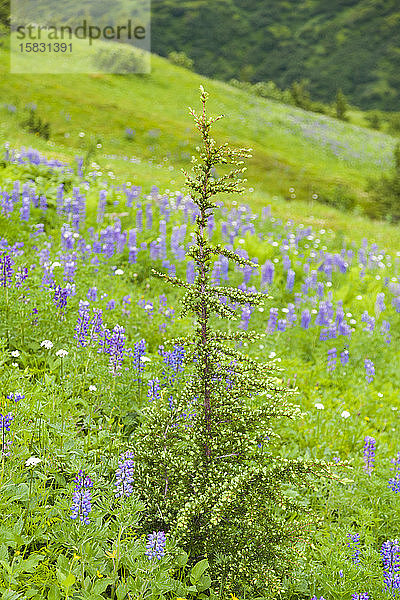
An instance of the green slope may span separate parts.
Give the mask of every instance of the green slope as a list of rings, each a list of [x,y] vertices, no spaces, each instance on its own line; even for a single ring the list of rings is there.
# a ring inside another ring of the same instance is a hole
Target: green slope
[[[387,135],[249,95],[245,92],[174,66],[164,59],[152,56],[152,75],[17,75],[8,73],[8,53],[3,50],[0,55],[0,142],[9,141],[13,146],[30,145],[70,158],[87,150],[89,141],[103,144],[96,159],[102,165],[130,177],[135,176],[147,185],[154,184],[178,186],[184,181],[179,168],[187,168],[197,140],[188,112],[188,106],[197,106],[199,85],[204,84],[211,95],[210,108],[212,112],[225,114],[229,117],[217,125],[218,141],[228,140],[233,144],[253,148],[253,158],[250,162],[247,177],[256,195],[291,197],[290,188],[294,188],[297,200],[309,201],[315,192],[329,202],[353,195],[362,203],[366,180],[390,169],[395,140]],[[51,124],[51,143],[26,133],[20,124],[27,112],[23,108],[30,103],[37,104],[37,113]],[[143,160],[134,166],[122,157],[139,156]],[[126,140],[125,131],[128,126],[136,132],[133,140]],[[4,105],[14,105],[17,112],[11,112]]]

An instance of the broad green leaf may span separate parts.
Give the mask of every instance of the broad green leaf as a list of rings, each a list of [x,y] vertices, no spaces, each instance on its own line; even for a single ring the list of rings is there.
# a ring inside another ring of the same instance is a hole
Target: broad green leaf
[[[200,592],[204,591],[210,587],[211,583],[211,577],[207,574],[203,574],[196,584],[196,589]]]
[[[188,555],[185,551],[181,551],[183,552],[176,558],[176,564],[180,567],[184,567],[187,563],[188,559]]]
[[[95,594],[101,594],[105,591],[108,586],[109,585],[113,583],[113,580],[109,578],[101,578],[96,581],[93,586],[92,591]]]
[[[200,579],[204,572],[209,568],[209,564],[207,559],[203,559],[194,565],[194,566],[191,570],[190,575],[190,579],[192,583],[197,583]]]

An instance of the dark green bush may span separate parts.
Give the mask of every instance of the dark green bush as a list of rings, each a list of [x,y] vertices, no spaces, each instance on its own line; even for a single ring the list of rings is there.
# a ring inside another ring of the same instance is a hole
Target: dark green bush
[[[179,52],[173,51],[168,54],[168,59],[172,64],[191,70],[193,69],[194,61],[190,58],[183,52]]]
[[[369,197],[364,208],[365,213],[372,218],[383,219],[396,223],[400,221],[400,143],[397,143],[394,152],[394,169],[391,176],[383,176],[378,180],[370,180],[368,186]]]
[[[30,108],[28,117],[20,124],[26,129],[30,132],[44,138],[45,140],[49,140],[50,136],[50,123],[44,120],[39,116],[37,114],[35,108]]]

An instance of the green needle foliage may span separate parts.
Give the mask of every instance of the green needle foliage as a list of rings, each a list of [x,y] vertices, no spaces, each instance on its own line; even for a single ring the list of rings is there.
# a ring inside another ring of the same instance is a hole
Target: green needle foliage
[[[192,560],[208,558],[211,574],[221,590],[242,594],[258,592],[265,597],[273,597],[283,588],[282,580],[293,570],[293,560],[299,552],[299,544],[312,520],[300,489],[312,485],[313,476],[329,469],[326,464],[281,457],[276,430],[279,420],[299,418],[299,409],[287,401],[291,392],[283,387],[273,364],[261,364],[231,346],[246,340],[254,341],[264,336],[253,331],[223,332],[212,327],[210,320],[213,315],[232,320],[237,318],[233,310],[218,301],[223,296],[236,303],[258,305],[265,301],[265,294],[245,292],[232,287],[215,287],[210,284],[211,260],[221,254],[241,265],[257,265],[220,246],[213,246],[207,238],[207,222],[216,206],[214,198],[217,193],[242,193],[240,176],[245,171],[242,159],[250,156],[247,149],[231,149],[227,144],[220,146],[210,137],[211,126],[222,117],[208,118],[206,111],[207,93],[201,88],[202,113],[198,115],[190,110],[203,142],[199,159],[193,158],[193,172],[187,175],[187,186],[199,212],[196,224],[196,242],[187,253],[195,260],[197,275],[194,284],[154,271],[155,275],[185,289],[181,314],[195,314],[196,326],[192,336],[170,340],[171,345],[182,344],[185,348],[185,379],[173,400],[172,409],[165,398],[153,401],[144,410],[144,423],[135,431],[136,477],[136,494],[147,504],[148,526],[169,531],[189,553]],[[233,168],[217,180],[212,177],[213,169],[220,165]]]

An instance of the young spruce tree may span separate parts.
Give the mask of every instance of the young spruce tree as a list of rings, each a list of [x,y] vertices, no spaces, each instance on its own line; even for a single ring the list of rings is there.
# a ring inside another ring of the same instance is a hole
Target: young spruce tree
[[[222,590],[242,595],[250,592],[273,598],[282,588],[283,578],[291,573],[298,540],[304,538],[305,530],[312,520],[301,499],[300,488],[306,489],[317,474],[328,471],[328,466],[322,463],[282,458],[274,448],[280,440],[275,430],[280,419],[299,417],[299,409],[288,402],[289,391],[282,386],[273,364],[261,364],[231,346],[245,340],[254,341],[266,335],[250,331],[223,332],[211,327],[211,316],[235,320],[235,311],[220,302],[221,296],[240,304],[259,305],[265,301],[265,294],[246,292],[235,288],[211,286],[210,271],[213,258],[222,255],[240,265],[259,266],[223,247],[210,244],[206,233],[208,219],[217,206],[214,201],[216,193],[242,193],[240,176],[244,171],[242,159],[250,156],[247,149],[234,150],[226,144],[219,146],[210,136],[211,125],[222,117],[208,118],[206,111],[207,93],[201,88],[202,113],[198,115],[190,110],[203,142],[199,159],[193,158],[193,175],[187,174],[187,186],[198,209],[195,234],[197,242],[186,253],[195,260],[197,275],[194,284],[154,271],[155,275],[184,290],[181,315],[192,313],[196,318],[196,328],[192,336],[170,340],[171,345],[180,344],[185,346],[185,379],[171,405],[166,398],[154,400],[144,410],[144,421],[134,434],[136,479],[135,492],[147,505],[147,526],[169,532],[188,552],[192,560],[208,559],[214,583]],[[216,180],[211,174],[217,165],[232,165],[233,170]],[[291,491],[295,486],[300,501],[294,500]]]

